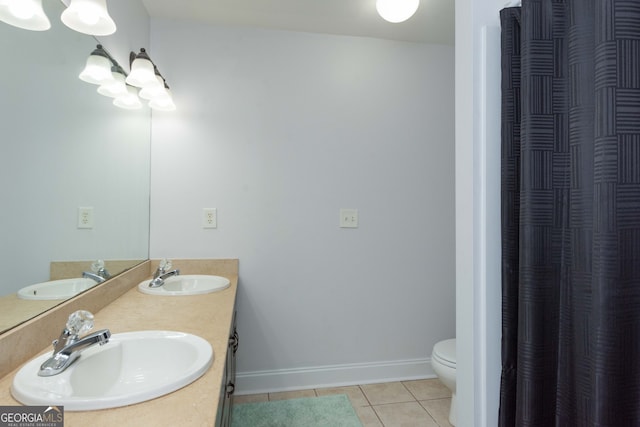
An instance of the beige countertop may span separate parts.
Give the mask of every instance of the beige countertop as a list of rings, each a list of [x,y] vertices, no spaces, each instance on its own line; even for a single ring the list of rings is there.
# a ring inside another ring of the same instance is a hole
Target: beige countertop
[[[95,330],[107,328],[114,334],[140,330],[172,330],[195,334],[210,342],[214,352],[214,363],[205,374],[190,385],[167,395],[145,402],[124,407],[94,411],[78,412],[65,411],[65,426],[136,426],[143,425],[166,426],[209,426],[214,425],[222,384],[227,349],[237,290],[237,263],[235,272],[194,271],[186,260],[183,267],[174,260],[174,266],[178,266],[186,274],[216,274],[230,278],[231,286],[225,290],[205,295],[171,297],[146,295],[139,292],[134,286],[120,297],[95,313]],[[11,381],[18,367],[0,380],[0,405],[19,405],[10,394]],[[48,346],[37,354],[51,350]]]
[[[27,300],[18,298],[17,293],[12,294],[0,297],[0,313],[2,313],[0,317],[0,332],[7,330],[48,310],[64,301],[62,300]]]

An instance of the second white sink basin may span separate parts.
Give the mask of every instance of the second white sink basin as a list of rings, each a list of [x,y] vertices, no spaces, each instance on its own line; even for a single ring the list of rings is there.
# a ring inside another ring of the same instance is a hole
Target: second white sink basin
[[[168,331],[141,331],[112,335],[108,343],[85,350],[77,361],[59,375],[44,377],[37,376],[40,365],[51,356],[49,352],[30,361],[19,370],[12,383],[11,392],[15,399],[26,405],[59,405],[70,411],[95,410],[129,405],[152,399],[179,389],[194,381],[206,372],[213,360],[213,350],[207,341],[195,335]]]
[[[97,282],[88,278],[74,278],[70,279],[66,279],[44,282],[24,287],[18,291],[18,298],[30,300],[60,300],[70,298],[96,285]]]
[[[143,281],[138,286],[139,291],[145,294],[175,296],[204,294],[222,290],[230,287],[230,280],[224,277],[211,275],[180,275],[167,278],[162,286],[154,288],[149,287],[150,280]]]

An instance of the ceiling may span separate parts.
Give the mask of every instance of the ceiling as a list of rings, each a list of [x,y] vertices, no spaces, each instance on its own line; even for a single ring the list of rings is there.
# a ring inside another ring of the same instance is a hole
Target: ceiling
[[[406,22],[394,24],[385,21],[376,13],[375,0],[141,0],[152,18],[174,19],[209,24],[252,26],[262,28],[331,34],[369,37],[416,42],[444,44],[454,45],[454,0],[421,0],[417,13]]]

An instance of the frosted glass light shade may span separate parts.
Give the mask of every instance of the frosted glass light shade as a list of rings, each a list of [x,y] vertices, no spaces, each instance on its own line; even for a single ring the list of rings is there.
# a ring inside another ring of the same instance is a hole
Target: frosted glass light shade
[[[151,100],[149,103],[149,107],[155,110],[166,111],[173,111],[177,109],[173,101],[171,93],[169,89],[165,89],[166,91],[166,96],[162,96]]]
[[[135,109],[139,109],[143,106],[137,94],[137,89],[131,86],[126,86],[127,93],[120,96],[114,99],[113,104],[120,108],[132,110]]]
[[[380,16],[387,21],[393,23],[397,23],[405,21],[415,14],[419,6],[419,0],[376,0],[376,8]]]
[[[124,95],[128,93],[127,88],[125,82],[125,78],[124,74],[120,72],[112,71],[113,80],[105,83],[100,86],[97,90],[98,93],[102,95],[114,98]]]
[[[113,34],[116,30],[116,26],[113,20],[107,11],[106,0],[71,0],[70,4],[63,12],[61,16],[62,22],[68,27],[76,31],[90,35],[103,36]]]
[[[42,0],[0,0],[0,20],[10,25],[20,28],[35,31],[42,31],[47,30],[52,26],[42,7]]]
[[[113,77],[111,71],[112,64],[111,60],[100,52],[101,48],[99,45],[98,49],[94,50],[88,58],[85,67],[79,76],[80,79],[86,82],[99,85],[102,85],[112,81]]]
[[[145,49],[141,49],[140,53],[136,56],[131,65],[131,71],[126,80],[127,84],[141,88],[152,85],[156,85],[157,81],[155,73],[155,68],[153,64],[146,53]]]
[[[167,92],[165,88],[164,80],[160,76],[156,75],[156,79],[159,84],[150,85],[146,86],[140,90],[139,94],[140,98],[147,100],[151,100],[165,96],[168,96]]]

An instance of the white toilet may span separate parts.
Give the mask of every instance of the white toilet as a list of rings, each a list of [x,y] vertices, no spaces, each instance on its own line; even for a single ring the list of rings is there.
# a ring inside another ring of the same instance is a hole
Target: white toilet
[[[435,344],[432,354],[431,361],[433,369],[441,382],[452,391],[450,414],[449,412],[449,421],[454,427],[456,424],[456,373],[456,338],[441,341]]]

